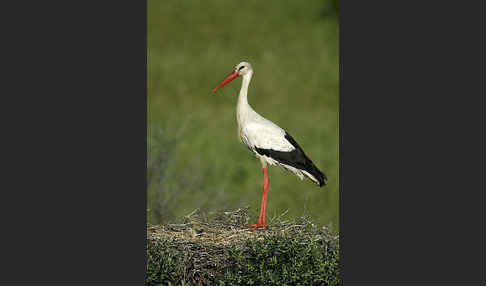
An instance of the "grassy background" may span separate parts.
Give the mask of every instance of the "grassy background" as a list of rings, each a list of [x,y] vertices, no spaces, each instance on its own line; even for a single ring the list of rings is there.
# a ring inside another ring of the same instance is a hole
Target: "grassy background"
[[[260,163],[238,140],[235,106],[242,79],[236,80],[219,91],[220,96],[213,96],[212,89],[242,60],[250,62],[255,70],[249,90],[249,102],[256,111],[288,131],[296,140],[314,162],[329,177],[328,186],[320,188],[308,181],[301,181],[294,175],[276,167],[269,169],[270,183],[267,212],[270,218],[288,210],[287,216],[292,217],[309,214],[321,224],[330,226],[334,231],[338,231],[339,169],[338,74],[338,23],[333,7],[334,1],[275,1],[173,0],[163,1],[149,0],[147,10],[148,124],[148,221],[153,224],[170,221],[197,208],[204,210],[230,209],[248,206],[258,215],[263,179]]]

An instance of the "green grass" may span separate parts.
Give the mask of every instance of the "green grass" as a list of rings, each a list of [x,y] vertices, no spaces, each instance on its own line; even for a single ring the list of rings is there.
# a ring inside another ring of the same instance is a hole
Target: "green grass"
[[[338,70],[338,25],[336,17],[324,12],[326,1],[226,1],[222,0],[192,1],[159,1],[149,0],[147,33],[149,155],[148,219],[152,224],[169,221],[196,208],[207,210],[248,206],[257,214],[261,197],[263,178],[259,162],[237,139],[235,107],[237,95],[241,84],[239,79],[221,89],[217,97],[211,91],[242,60],[250,62],[255,70],[249,91],[249,102],[256,111],[288,131],[296,140],[314,162],[329,177],[328,186],[320,189],[308,181],[302,181],[292,174],[275,167],[269,169],[270,183],[267,212],[269,216],[288,210],[288,215],[293,218],[309,212],[321,224],[330,226],[338,232],[339,171],[338,124],[339,93]]]

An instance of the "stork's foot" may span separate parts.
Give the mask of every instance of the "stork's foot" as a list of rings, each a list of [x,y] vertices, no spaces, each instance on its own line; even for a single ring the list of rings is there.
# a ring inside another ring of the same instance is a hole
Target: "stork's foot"
[[[263,224],[259,223],[257,224],[253,224],[245,225],[246,227],[254,229],[259,228],[267,228],[268,226],[267,224]]]

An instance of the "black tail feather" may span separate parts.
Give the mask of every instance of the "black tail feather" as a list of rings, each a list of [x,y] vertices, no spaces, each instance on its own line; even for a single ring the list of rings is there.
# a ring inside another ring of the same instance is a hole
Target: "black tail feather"
[[[326,185],[327,178],[325,174],[323,173],[311,162],[313,167],[313,168],[312,172],[307,171],[317,179],[319,183],[319,187],[322,187]]]

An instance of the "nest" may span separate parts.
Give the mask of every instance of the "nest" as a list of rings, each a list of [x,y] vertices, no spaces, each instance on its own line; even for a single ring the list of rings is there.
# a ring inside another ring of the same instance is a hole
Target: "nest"
[[[224,211],[206,214],[197,209],[191,213],[183,217],[182,222],[177,224],[147,225],[147,242],[154,244],[163,243],[164,247],[174,249],[183,254],[184,268],[184,281],[192,281],[194,285],[208,284],[224,274],[220,271],[227,266],[227,250],[231,248],[242,248],[247,247],[247,241],[262,241],[271,236],[281,236],[307,243],[314,241],[323,241],[338,248],[339,239],[338,235],[333,235],[327,227],[318,227],[307,217],[301,217],[295,220],[284,220],[287,211],[277,217],[270,219],[268,227],[255,229],[245,226],[249,220],[248,207],[230,211]]]

